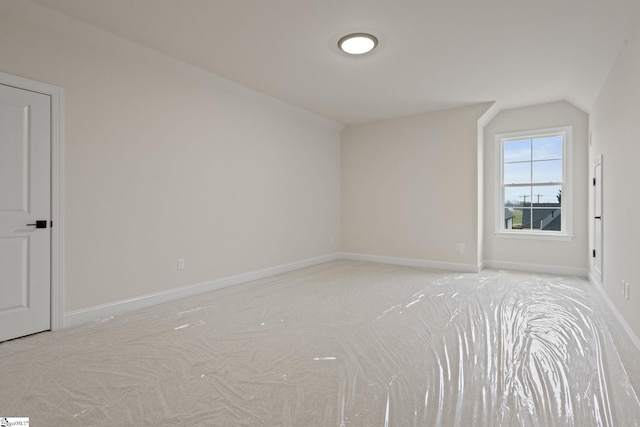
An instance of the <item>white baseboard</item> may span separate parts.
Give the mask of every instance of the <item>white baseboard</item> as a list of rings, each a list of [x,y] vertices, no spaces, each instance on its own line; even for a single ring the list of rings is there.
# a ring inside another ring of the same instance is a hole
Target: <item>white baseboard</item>
[[[638,337],[624,318],[613,302],[606,293],[600,280],[589,271],[588,278],[592,285],[598,292],[602,298],[606,303],[614,315],[616,319],[635,346],[640,353],[640,340]]]
[[[567,276],[572,276],[587,277],[587,270],[582,268],[559,266],[521,263],[517,263],[500,261],[485,260],[482,264],[484,268],[499,269],[548,274],[562,275]]]
[[[371,262],[458,272],[467,272],[474,273],[480,271],[484,268],[491,268],[576,276],[587,276],[586,270],[576,268],[491,261],[485,261],[478,265],[384,256],[355,253],[343,252],[323,256],[227,277],[147,295],[68,312],[64,316],[64,327],[74,326],[167,302],[219,289],[285,273],[307,267],[341,259]],[[631,331],[628,325],[624,322],[625,328]],[[622,316],[615,310],[616,316]]]
[[[263,269],[178,288],[106,304],[68,312],[64,316],[64,327],[74,326],[136,310],[171,301],[208,292],[219,289],[281,274],[299,269],[340,259],[340,254],[336,253]]]
[[[435,261],[407,258],[373,255],[344,252],[340,254],[340,259],[354,260],[396,265],[426,268],[458,272],[478,272],[479,270],[477,265]]]

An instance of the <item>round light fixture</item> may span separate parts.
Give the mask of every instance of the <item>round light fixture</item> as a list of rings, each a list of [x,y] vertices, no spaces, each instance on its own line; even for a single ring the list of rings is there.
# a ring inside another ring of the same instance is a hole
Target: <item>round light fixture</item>
[[[370,34],[364,33],[355,33],[344,36],[340,39],[338,43],[339,48],[346,53],[354,55],[358,55],[367,53],[374,49],[377,45],[378,41],[376,37]]]

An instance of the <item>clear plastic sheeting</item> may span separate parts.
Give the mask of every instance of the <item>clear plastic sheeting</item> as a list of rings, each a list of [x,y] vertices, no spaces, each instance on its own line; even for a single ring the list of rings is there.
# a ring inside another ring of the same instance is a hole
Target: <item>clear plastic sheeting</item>
[[[0,344],[0,416],[30,417],[32,425],[81,426],[105,425],[316,426],[640,426],[640,407],[603,319],[595,293],[584,279],[489,271],[478,274],[458,274],[348,261],[338,261],[166,304],[63,331],[42,334]]]

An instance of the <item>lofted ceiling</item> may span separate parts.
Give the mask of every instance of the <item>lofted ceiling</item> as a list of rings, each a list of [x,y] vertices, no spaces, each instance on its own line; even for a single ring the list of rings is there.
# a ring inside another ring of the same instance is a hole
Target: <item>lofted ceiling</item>
[[[359,123],[496,100],[502,109],[564,99],[589,112],[614,61],[633,25],[640,21],[640,0],[256,0],[35,0],[40,4],[253,89],[345,124]],[[349,32],[370,32],[379,38],[378,47],[370,54],[352,57],[338,51],[337,41]]]

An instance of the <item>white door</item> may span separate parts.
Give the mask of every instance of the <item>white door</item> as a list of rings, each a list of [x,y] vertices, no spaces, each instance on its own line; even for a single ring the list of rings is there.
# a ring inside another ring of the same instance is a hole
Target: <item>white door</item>
[[[602,280],[602,259],[603,255],[602,234],[603,225],[602,212],[602,161],[601,157],[594,163],[594,180],[593,184],[594,196],[594,249],[593,254],[594,270],[596,277]]]
[[[51,272],[50,267],[51,235],[50,231],[51,205],[50,185],[51,131],[51,100],[49,96],[0,84],[0,342],[6,340],[50,329]],[[37,220],[47,228],[36,228]]]

